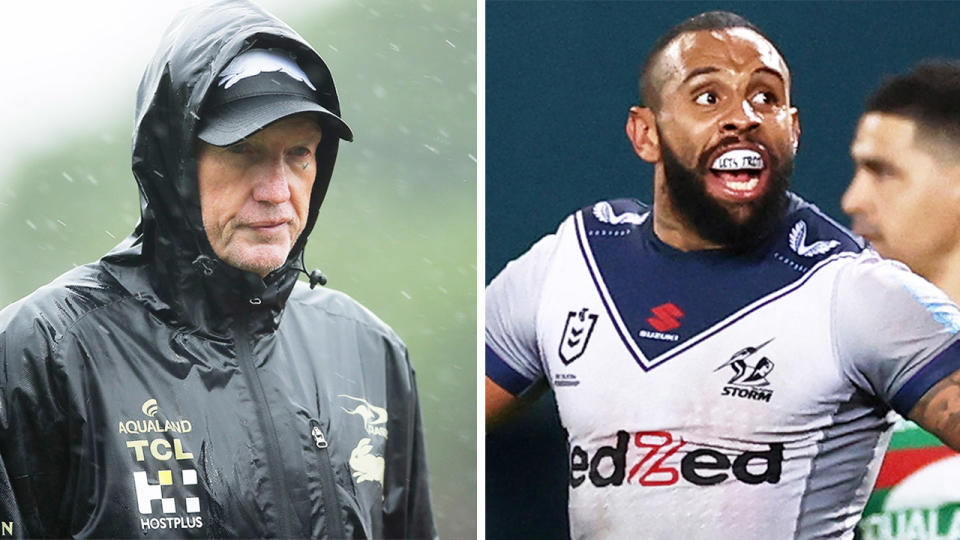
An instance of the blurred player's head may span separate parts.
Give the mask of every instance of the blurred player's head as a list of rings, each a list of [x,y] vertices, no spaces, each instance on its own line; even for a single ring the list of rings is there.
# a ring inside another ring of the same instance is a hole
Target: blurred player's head
[[[654,212],[672,220],[714,246],[747,249],[771,233],[786,205],[786,191],[800,132],[797,112],[790,103],[790,75],[785,60],[773,44],[750,21],[728,12],[706,12],[673,27],[656,42],[644,64],[639,84],[643,106],[631,108],[626,130],[639,157],[655,165],[654,190]]]
[[[910,73],[888,79],[868,101],[851,148],[856,173],[842,200],[843,210],[852,217],[854,231],[866,237],[882,255],[899,260],[935,283],[951,260],[960,258],[960,61],[923,62]]]

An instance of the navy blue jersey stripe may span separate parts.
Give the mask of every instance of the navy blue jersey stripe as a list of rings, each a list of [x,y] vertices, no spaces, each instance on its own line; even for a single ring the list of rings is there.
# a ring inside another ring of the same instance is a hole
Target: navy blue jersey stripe
[[[586,251],[587,247],[584,244],[581,234],[583,227],[575,222],[576,236],[582,257],[597,291],[598,295],[606,310],[614,327],[626,348],[634,358],[637,363],[645,370],[647,369],[642,360],[633,350],[629,336],[624,334],[623,330],[617,322],[617,318],[612,311],[617,307],[609,305],[601,286],[595,269],[591,263]],[[583,211],[579,211],[578,214],[582,220]]]
[[[492,379],[497,384],[515,396],[520,394],[530,386],[534,381],[529,380],[525,377],[516,371],[505,362],[487,345],[485,345],[485,365],[486,375]]]
[[[890,406],[905,418],[917,402],[928,390],[938,382],[960,368],[960,339],[939,353],[928,363],[924,366],[908,381],[904,384],[891,401]]]

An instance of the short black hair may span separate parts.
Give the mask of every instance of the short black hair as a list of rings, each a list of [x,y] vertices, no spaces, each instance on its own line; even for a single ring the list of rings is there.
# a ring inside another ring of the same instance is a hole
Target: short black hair
[[[931,59],[922,61],[913,68],[909,73],[887,78],[880,87],[868,100],[864,108],[865,113],[875,112],[891,114],[904,117],[914,121],[920,135],[934,138],[945,139],[954,144],[960,145],[960,60]]]
[[[648,107],[655,108],[659,106],[659,91],[651,77],[651,71],[655,67],[661,53],[677,36],[685,33],[706,30],[717,30],[731,28],[746,28],[754,31],[773,45],[771,40],[758,27],[742,16],[728,11],[712,11],[699,14],[689,18],[672,27],[655,42],[643,63],[639,77],[639,86],[641,103]]]

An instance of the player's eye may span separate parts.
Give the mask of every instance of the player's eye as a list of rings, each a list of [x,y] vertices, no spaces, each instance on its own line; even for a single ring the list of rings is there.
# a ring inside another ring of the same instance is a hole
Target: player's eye
[[[306,157],[310,155],[310,149],[306,147],[300,146],[301,147],[296,147],[290,150],[291,155],[298,157]]]
[[[717,104],[718,100],[718,96],[714,92],[708,91],[700,94],[695,97],[695,103],[702,105],[712,105]]]
[[[755,105],[769,105],[776,104],[778,100],[777,96],[771,92],[764,91],[756,93],[750,101]]]

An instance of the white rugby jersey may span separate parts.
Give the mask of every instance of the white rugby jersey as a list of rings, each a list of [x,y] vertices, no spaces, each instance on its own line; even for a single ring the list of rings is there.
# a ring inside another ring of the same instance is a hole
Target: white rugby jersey
[[[487,375],[516,396],[544,378],[555,394],[561,421],[569,436],[569,508],[572,537],[720,539],[850,538],[875,480],[889,438],[893,409],[905,415],[933,384],[960,367],[960,312],[940,291],[899,264],[883,260],[815,208],[792,195],[790,208],[778,231],[761,247],[743,256],[721,250],[681,252],[655,238],[647,209],[632,200],[605,201],[581,210],[503,270],[486,289]]]

